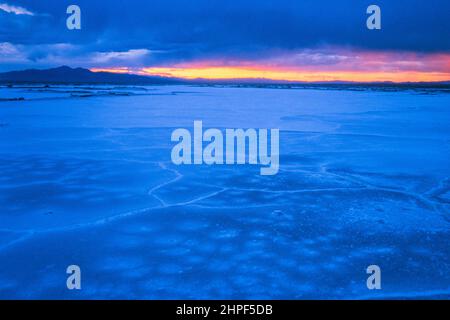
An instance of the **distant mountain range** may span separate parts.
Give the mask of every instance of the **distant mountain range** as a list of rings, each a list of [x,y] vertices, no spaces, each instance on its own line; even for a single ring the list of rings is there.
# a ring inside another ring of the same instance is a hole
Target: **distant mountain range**
[[[194,84],[211,85],[256,86],[274,86],[279,85],[285,87],[294,86],[298,85],[308,87],[346,87],[350,86],[367,87],[397,88],[401,87],[405,88],[416,87],[443,87],[448,91],[450,82],[420,83],[396,83],[386,82],[364,83],[358,83],[342,81],[324,82],[312,82],[296,83],[288,81],[284,81],[265,79],[235,79],[221,80],[199,79],[189,80],[156,76],[146,76],[127,74],[104,72],[93,72],[87,69],[81,68],[73,68],[65,66],[48,69],[31,69],[20,71],[15,71],[0,73],[0,83],[6,84],[29,83],[52,84],[111,84],[134,85],[138,84],[147,85],[170,84]]]
[[[182,83],[183,81],[178,79],[153,76],[144,76],[128,74],[124,74],[104,72],[93,72],[87,69],[81,68],[71,68],[67,66],[63,66],[55,68],[41,70],[37,69],[31,69],[20,71],[16,71],[0,73],[0,83],[68,83],[72,84],[77,83],[94,83],[98,84],[103,83],[126,84],[171,84]]]

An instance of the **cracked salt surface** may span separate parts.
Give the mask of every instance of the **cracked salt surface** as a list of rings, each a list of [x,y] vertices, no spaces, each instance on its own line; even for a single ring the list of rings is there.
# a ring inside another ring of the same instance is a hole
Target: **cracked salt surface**
[[[139,88],[82,88],[66,87],[42,90],[0,88],[0,97],[12,97],[18,94],[9,90],[27,90],[25,101],[1,102],[0,122],[9,124],[0,128],[0,297],[5,298],[321,298],[375,298],[448,297],[450,292],[450,260],[449,175],[449,94],[419,95],[409,92],[367,92],[320,90],[289,90],[164,86]],[[172,128],[192,126],[194,120],[202,120],[205,126],[223,128],[280,128],[280,172],[275,176],[263,177],[255,166],[174,166],[170,161]],[[65,289],[67,264],[79,264],[83,271],[83,289],[77,293]],[[374,262],[382,268],[383,290],[375,292],[367,290],[365,268]],[[101,95],[83,98],[66,96],[68,92],[79,90],[99,91],[118,90],[133,93],[129,96]]]

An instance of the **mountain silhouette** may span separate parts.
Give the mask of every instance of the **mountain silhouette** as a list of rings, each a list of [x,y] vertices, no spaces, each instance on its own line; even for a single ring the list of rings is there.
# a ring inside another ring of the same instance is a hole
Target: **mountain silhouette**
[[[31,69],[20,71],[15,71],[0,73],[0,82],[5,83],[88,83],[94,83],[98,84],[103,83],[126,84],[169,84],[182,83],[182,81],[178,79],[153,76],[144,76],[129,74],[124,74],[105,72],[93,72],[87,69],[81,68],[73,68],[65,66],[48,69]]]
[[[343,81],[317,82],[296,82],[265,79],[204,79],[200,78],[191,80],[166,77],[154,76],[146,76],[106,72],[93,72],[84,68],[73,68],[65,66],[48,69],[31,69],[20,71],[15,71],[0,73],[0,83],[4,84],[27,83],[72,84],[114,84],[133,85],[137,84],[148,85],[171,84],[231,85],[254,86],[265,86],[278,85],[282,86],[299,85],[311,87],[329,87],[346,88],[349,86],[358,86],[362,88],[370,87],[391,88],[426,88],[431,87],[444,89],[448,91],[450,83],[449,81],[439,82],[407,82],[401,83],[381,82],[363,83]]]

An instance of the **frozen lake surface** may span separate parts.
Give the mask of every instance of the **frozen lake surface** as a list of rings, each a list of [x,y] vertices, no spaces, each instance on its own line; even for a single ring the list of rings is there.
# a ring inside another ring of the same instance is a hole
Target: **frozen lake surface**
[[[68,86],[0,88],[0,298],[129,299],[206,299],[397,298],[450,298],[450,94],[424,91],[402,91],[289,89],[176,86],[131,87],[91,86]],[[194,120],[202,120],[204,127],[225,128],[280,128],[280,172],[274,176],[260,176],[258,166],[176,166],[171,163],[171,131],[176,128],[192,128]],[[82,291],[66,290],[66,267],[72,264],[80,265],[82,272]],[[382,269],[382,290],[368,290],[366,268],[374,263]]]

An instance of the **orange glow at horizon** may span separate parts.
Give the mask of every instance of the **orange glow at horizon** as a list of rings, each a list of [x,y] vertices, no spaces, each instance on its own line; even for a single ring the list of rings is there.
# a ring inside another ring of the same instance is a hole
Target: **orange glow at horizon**
[[[89,69],[90,71],[95,72],[101,72],[116,73],[125,74],[132,73],[130,69],[126,67],[117,67],[115,68],[93,68]]]
[[[450,81],[450,53],[433,53],[423,54],[411,52],[379,52],[350,50],[335,48],[336,49],[307,50],[276,55],[258,61],[240,60],[233,61],[221,60],[199,60],[165,66],[145,67],[133,67],[119,66],[91,68],[92,72],[105,72],[176,78],[191,80],[197,79],[212,80],[263,80],[297,82],[325,82],[329,81],[370,82],[429,82]]]
[[[446,72],[403,71],[311,71],[276,69],[266,69],[262,67],[235,67],[231,66],[221,67],[222,66],[214,67],[174,67],[168,68],[162,67],[142,68],[140,74],[187,79],[191,80],[195,79],[218,80],[261,79],[280,81],[301,82],[340,81],[365,82],[379,82],[383,81],[400,82],[431,82],[446,81],[450,80],[450,73]]]

